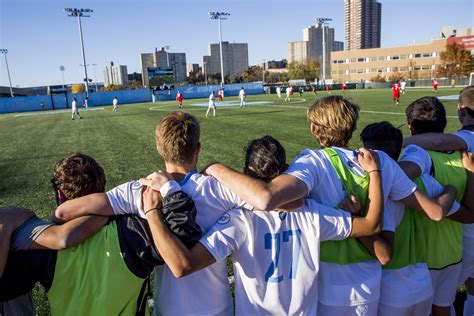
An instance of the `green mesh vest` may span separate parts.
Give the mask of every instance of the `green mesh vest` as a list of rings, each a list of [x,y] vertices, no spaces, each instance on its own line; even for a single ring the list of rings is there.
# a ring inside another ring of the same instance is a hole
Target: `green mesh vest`
[[[350,238],[339,241],[327,241],[321,242],[320,255],[321,261],[344,265],[352,263],[356,263],[365,262],[374,259],[374,258],[363,246],[357,239]],[[367,175],[363,176],[354,175],[346,166],[334,149],[328,147],[321,150],[327,155],[341,182],[346,193],[356,196],[360,203],[361,207],[361,216],[365,216],[366,210],[366,206],[368,195],[369,178]]]
[[[451,265],[461,262],[462,258],[462,224],[448,219],[444,219],[438,222],[432,221],[422,214],[416,214],[416,224],[423,228],[427,244],[426,263],[430,269],[442,269]],[[467,175],[462,163],[462,156],[461,152],[454,152],[450,154],[428,151],[432,161],[432,169],[430,173],[440,184],[444,185],[451,184],[456,188],[457,192],[456,201],[460,201],[465,191],[467,180]]]
[[[78,246],[58,252],[53,283],[48,293],[52,315],[135,315],[138,296],[144,280],[137,277],[128,269],[123,259],[119,243],[116,222],[112,221],[101,229],[98,233]]]
[[[393,254],[390,263],[381,267],[384,269],[398,269],[421,262],[425,262],[426,258],[426,250],[427,246],[424,232],[420,224],[416,219],[419,216],[426,217],[425,215],[415,210],[408,207],[405,207],[402,220],[396,229],[395,234]],[[420,177],[413,179],[417,186],[421,191],[426,193],[426,189],[424,183]]]

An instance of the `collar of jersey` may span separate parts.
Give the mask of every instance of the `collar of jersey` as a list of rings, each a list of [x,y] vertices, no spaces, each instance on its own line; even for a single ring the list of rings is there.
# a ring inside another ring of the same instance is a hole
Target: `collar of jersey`
[[[193,171],[188,172],[184,178],[178,182],[181,187],[183,187],[185,185],[192,175],[197,173],[197,171],[195,170],[191,170]]]

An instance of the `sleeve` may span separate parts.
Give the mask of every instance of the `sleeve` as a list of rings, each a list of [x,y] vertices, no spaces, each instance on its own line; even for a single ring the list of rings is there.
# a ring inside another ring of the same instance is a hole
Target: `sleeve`
[[[381,161],[382,171],[383,169],[382,178],[383,191],[389,193],[384,195],[394,201],[397,201],[405,198],[411,194],[415,191],[417,187],[415,183],[408,177],[396,162],[383,152],[378,151],[379,156]]]
[[[421,176],[426,189],[427,194],[431,197],[435,197],[442,193],[443,189],[443,186],[434,178],[431,175],[425,174]],[[460,208],[460,204],[456,201],[455,200],[450,210],[445,216],[449,216],[457,212]]]
[[[12,236],[11,241],[10,249],[15,250],[28,250],[33,242],[48,228],[54,225],[54,224],[50,222],[44,221],[35,216],[28,220],[15,230]]]
[[[208,198],[215,198],[216,203],[223,203],[223,209],[227,211],[234,208],[244,208],[249,210],[253,210],[253,206],[247,203],[236,194],[228,188],[214,178],[209,178],[209,182],[208,191],[206,194]]]
[[[398,208],[397,203],[389,199],[385,202],[384,209],[382,230],[385,231],[395,232],[395,231],[403,216],[403,212],[399,212]]]
[[[284,173],[294,176],[305,183],[308,189],[308,194],[316,187],[317,183],[317,173],[318,167],[314,166],[317,164],[314,157],[311,155],[310,150],[304,150],[296,157],[290,166]]]
[[[247,230],[245,226],[245,219],[246,215],[244,210],[240,209],[232,209],[221,216],[210,230],[200,239],[200,243],[206,248],[217,261],[223,260],[240,248],[247,238]]]
[[[420,147],[416,145],[410,145],[406,147],[400,160],[401,161],[405,161],[412,162],[418,165],[421,170],[422,174],[425,173],[429,173],[431,169],[432,163],[431,159],[427,151]]]
[[[313,212],[314,216],[319,216],[320,241],[331,240],[342,240],[347,238],[350,236],[352,229],[352,217],[350,213],[345,211],[332,208],[318,203],[308,198],[305,202],[307,208]]]
[[[474,153],[474,132],[467,130],[461,130],[453,134],[463,139],[467,146],[467,151],[472,153],[473,151]]]
[[[106,193],[115,215],[128,215],[126,214],[141,216],[139,217],[146,218],[144,212],[142,208],[142,188],[141,184],[137,181],[131,181],[118,186],[112,189]]]

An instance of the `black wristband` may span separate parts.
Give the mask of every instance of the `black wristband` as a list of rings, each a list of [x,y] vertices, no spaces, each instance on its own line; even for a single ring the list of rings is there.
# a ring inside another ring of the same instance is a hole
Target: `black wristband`
[[[369,174],[373,172],[380,172],[381,174],[382,171],[378,169],[376,169],[366,172]]]
[[[156,208],[152,208],[144,212],[145,215],[151,211],[155,210],[159,210],[159,208],[155,207]]]

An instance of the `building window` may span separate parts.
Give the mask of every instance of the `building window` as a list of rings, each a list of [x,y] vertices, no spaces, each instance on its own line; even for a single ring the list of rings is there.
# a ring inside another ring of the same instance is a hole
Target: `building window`
[[[354,74],[358,72],[354,69],[353,69],[349,71],[351,72],[349,73]]]
[[[377,57],[370,57],[370,61],[377,61]]]
[[[416,66],[415,65],[414,70],[417,71],[421,70],[421,66]]]
[[[427,58],[431,57],[431,53],[423,53],[422,56],[423,58]]]
[[[358,60],[356,61],[360,62],[364,62],[367,60],[364,58],[358,58]]]
[[[383,61],[387,59],[386,58],[385,56],[379,56],[378,59],[379,61]]]
[[[399,71],[399,68],[398,67],[394,67],[393,66],[392,71],[397,72]]]
[[[376,73],[377,71],[377,69],[376,68],[372,68],[368,71],[371,73]]]
[[[400,55],[400,59],[408,59],[409,57],[409,55]]]
[[[379,73],[381,73],[385,72],[385,68],[380,68],[376,71]]]
[[[400,58],[400,56],[396,55],[395,56],[391,56],[391,60],[399,60]]]
[[[399,67],[399,71],[407,71],[408,69],[408,67]]]
[[[351,57],[350,62],[353,63],[357,62],[357,58],[352,58]]]
[[[339,70],[338,74],[342,75],[343,74],[346,72],[343,70]]]
[[[414,54],[414,58],[421,58],[422,54]]]
[[[359,74],[366,73],[366,70],[364,69],[358,69],[357,72]]]

